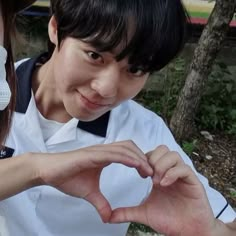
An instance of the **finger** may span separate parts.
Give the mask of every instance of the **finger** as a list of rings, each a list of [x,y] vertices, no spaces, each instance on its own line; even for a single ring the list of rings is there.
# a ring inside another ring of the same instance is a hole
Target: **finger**
[[[145,161],[147,164],[147,160],[146,157],[144,158],[141,157],[143,156],[138,153],[135,146],[129,145],[125,142],[121,143],[120,141],[119,143],[107,144],[103,145],[99,145],[92,147],[89,148],[88,151],[93,150],[97,153],[101,152],[102,154],[106,153],[108,154],[104,156],[108,158],[108,162],[110,158],[108,157],[111,155],[119,154],[122,156],[126,156],[131,157],[134,159]],[[105,159],[103,157],[102,161],[103,163]],[[100,160],[102,159],[98,159],[98,161]]]
[[[164,155],[169,152],[169,148],[167,146],[163,145],[159,146],[156,149],[152,151],[147,153],[146,155],[148,158],[148,162],[149,162],[151,166],[155,166],[155,163]]]
[[[144,178],[148,176],[152,176],[153,174],[153,170],[148,163],[143,161],[144,160],[138,159],[138,160],[133,158],[129,156],[119,156],[113,155],[110,160],[111,162],[109,163],[117,163],[125,165],[132,168],[136,168],[140,176]]]
[[[152,176],[153,174],[153,170],[150,165],[146,162],[139,158],[135,158],[134,156],[130,156],[126,153],[114,152],[113,151],[108,153],[104,152],[97,153],[95,158],[97,159],[93,161],[94,163],[98,162],[98,165],[96,166],[102,166],[104,167],[108,165],[113,163],[117,163],[125,165],[129,167],[131,167],[136,168],[139,173],[142,177]]]
[[[107,200],[101,192],[98,192],[94,193],[94,192],[83,198],[92,204],[95,207],[101,218],[104,223],[107,223],[111,216],[112,212],[111,206]]]
[[[134,150],[136,147],[131,148],[127,143],[125,145],[120,142],[118,146],[117,142],[114,146],[114,144],[98,145],[85,148],[83,150],[82,156],[85,164],[84,168],[88,167],[89,166],[90,168],[97,167],[104,167],[112,163],[121,163],[130,167],[134,167],[138,170],[139,174],[143,177],[151,176],[153,175],[153,171],[149,164],[147,160],[143,160],[143,158],[140,158]],[[81,156],[79,160],[81,162]],[[81,168],[81,163],[80,165]]]
[[[152,176],[153,174],[153,170],[149,164],[141,159],[135,159],[129,156],[116,157],[115,154],[112,158],[112,162],[110,163],[119,163],[127,166],[130,167],[136,168],[140,176],[144,178],[148,176]]]
[[[163,177],[160,182],[160,185],[163,186],[167,186],[171,185],[176,182],[176,181],[181,179],[184,183],[191,185],[196,185],[200,184],[200,183],[195,173],[191,168],[191,167],[185,164],[181,164],[183,165],[178,165],[168,170]]]
[[[116,142],[109,144],[95,146],[96,150],[97,151],[98,151],[97,148],[105,149],[104,148],[105,145],[107,150],[107,151],[116,152],[126,153],[128,156],[132,156],[134,158],[141,159],[146,162],[148,162],[147,158],[146,156],[138,146],[131,140],[126,140],[128,141]]]
[[[137,206],[139,207],[130,207],[118,208],[114,210],[113,211],[111,217],[109,221],[111,223],[117,223],[134,222],[138,223],[147,224],[148,223],[145,216],[141,213],[145,211],[142,211],[141,206]]]
[[[155,166],[153,167],[154,171],[153,182],[155,184],[159,184],[160,180],[167,171],[172,168],[178,165],[182,165],[183,163],[183,161],[177,152],[168,152],[160,158],[160,159],[155,162]]]
[[[145,161],[147,161],[147,158],[140,148],[131,140],[126,140],[128,141],[116,142],[111,144],[114,145],[121,145],[129,149],[130,151],[131,149],[133,153],[137,155],[136,156],[140,158]]]
[[[117,163],[121,163],[130,167],[134,167],[138,170],[139,174],[143,177],[152,176],[153,174],[153,170],[149,164],[145,156],[145,159],[140,156],[141,155],[137,149],[140,150],[135,146],[131,146],[134,144],[128,145],[126,142],[125,145],[119,143],[115,143],[104,149],[104,145],[102,151],[99,152],[97,148],[96,153],[97,161],[103,164],[107,162],[107,164],[109,164],[113,162]],[[142,154],[142,155],[146,156],[143,153]]]

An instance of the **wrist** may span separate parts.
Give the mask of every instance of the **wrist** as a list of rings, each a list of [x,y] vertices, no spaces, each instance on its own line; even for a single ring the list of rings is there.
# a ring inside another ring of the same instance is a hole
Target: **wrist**
[[[228,223],[224,223],[220,220],[216,219],[215,221],[215,225],[213,229],[212,230],[211,235],[218,236],[226,235],[229,236],[233,236],[233,235],[235,236],[236,228],[236,222]]]
[[[28,170],[29,170],[28,175],[28,187],[33,187],[41,185],[40,174],[38,165],[37,154],[35,153],[29,153],[31,152],[23,154],[23,157],[21,157],[26,164],[25,165]]]
[[[224,235],[223,232],[225,232],[225,224],[221,221],[213,217],[211,218],[204,219],[207,221],[203,223],[205,224],[198,225],[198,227],[194,229],[193,230],[192,228],[191,235],[196,236],[200,236],[198,235],[205,236],[220,236]],[[187,234],[182,234],[187,236],[190,235],[190,234],[188,231]],[[228,233],[227,236],[229,236]]]
[[[39,185],[37,170],[34,159],[35,159],[32,153],[27,153],[8,159],[4,159],[0,161],[0,172],[1,176],[4,176],[4,180],[0,181],[0,200],[2,200],[19,193],[29,188]]]
[[[47,181],[44,180],[48,178],[47,177],[48,172],[47,171],[49,163],[48,162],[51,156],[53,156],[53,154],[45,153],[28,153],[30,161],[31,159],[31,164],[30,164],[32,167],[31,183],[33,186],[46,185],[47,185]]]

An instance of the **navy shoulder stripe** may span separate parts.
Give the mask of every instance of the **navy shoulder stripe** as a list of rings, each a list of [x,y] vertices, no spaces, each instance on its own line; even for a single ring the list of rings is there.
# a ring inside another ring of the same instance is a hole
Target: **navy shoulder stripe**
[[[37,58],[33,58],[26,61],[19,65],[20,66],[16,69],[17,83],[16,89],[17,87],[16,106],[15,111],[21,113],[25,113],[27,109],[31,98],[32,76],[33,71]]]
[[[227,204],[225,206],[216,217],[216,219],[218,219],[226,209],[229,205],[227,201]]]

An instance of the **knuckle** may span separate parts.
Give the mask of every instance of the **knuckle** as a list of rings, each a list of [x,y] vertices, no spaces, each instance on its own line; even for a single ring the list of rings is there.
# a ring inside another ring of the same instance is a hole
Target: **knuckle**
[[[165,145],[161,145],[156,149],[163,152],[169,152],[169,148]]]
[[[176,151],[171,151],[170,154],[171,158],[177,163],[184,163],[184,162],[180,154]]]
[[[180,155],[177,151],[171,151],[170,153],[172,156],[182,160],[181,156]]]

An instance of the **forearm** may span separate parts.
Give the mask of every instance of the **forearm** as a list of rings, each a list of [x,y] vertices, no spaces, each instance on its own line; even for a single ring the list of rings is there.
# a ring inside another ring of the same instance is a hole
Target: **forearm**
[[[38,178],[36,168],[36,166],[32,157],[33,154],[29,153],[18,156],[13,158],[5,159],[4,159],[0,161],[0,200],[7,198],[25,190],[38,184]]]

